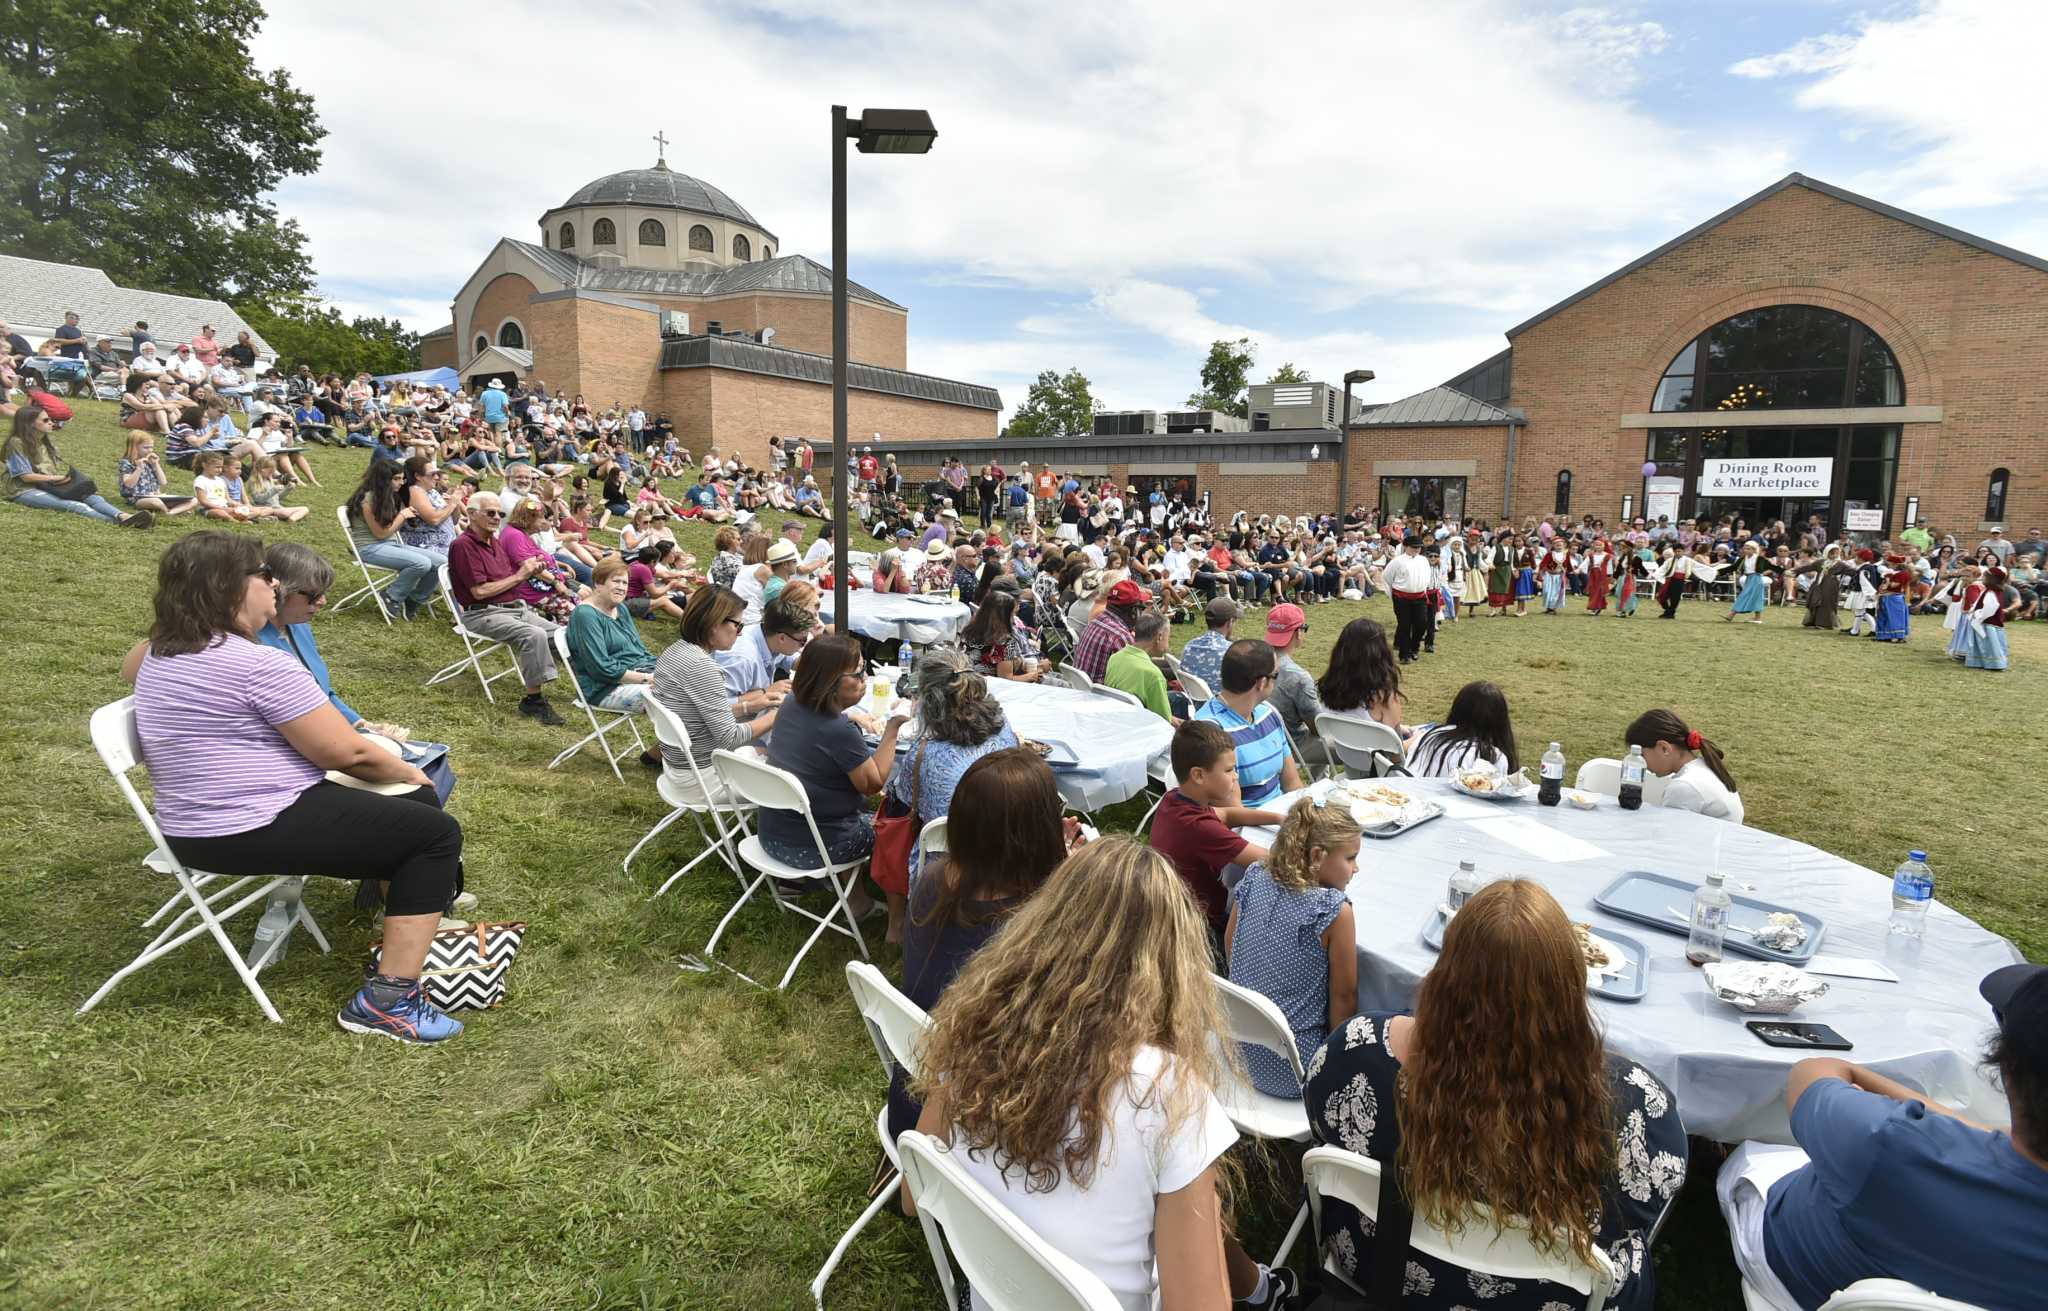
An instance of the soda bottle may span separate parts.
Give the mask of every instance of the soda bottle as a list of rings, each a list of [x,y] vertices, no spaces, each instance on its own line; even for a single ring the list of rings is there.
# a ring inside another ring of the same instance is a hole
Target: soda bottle
[[[1461,860],[1449,880],[1446,897],[1446,906],[1454,913],[1461,909],[1479,889],[1480,882],[1474,861]]]
[[[1702,965],[1721,960],[1731,899],[1724,887],[1724,873],[1714,870],[1696,892],[1691,909],[1686,957],[1691,964]]]
[[[1922,937],[1929,908],[1933,900],[1934,878],[1924,850],[1909,851],[1908,859],[1895,869],[1892,896],[1892,911],[1889,926],[1890,933],[1916,939]]]
[[[1621,767],[1619,794],[1619,803],[1622,809],[1632,811],[1639,809],[1642,803],[1643,782],[1648,769],[1640,746],[1631,744],[1628,755]]]
[[[1566,762],[1559,742],[1552,742],[1541,760],[1539,796],[1539,804],[1552,807],[1559,805]]]

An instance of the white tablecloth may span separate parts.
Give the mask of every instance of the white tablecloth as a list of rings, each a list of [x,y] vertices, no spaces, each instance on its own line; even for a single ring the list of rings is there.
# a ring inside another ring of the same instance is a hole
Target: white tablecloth
[[[1062,797],[1070,806],[1090,812],[1131,799],[1146,788],[1148,764],[1170,748],[1173,726],[1152,712],[1100,695],[1056,687],[991,678],[990,687],[1019,737],[1067,743],[1079,759],[1079,767],[1055,770]]]
[[[1436,959],[1421,936],[1459,860],[1473,859],[1483,879],[1515,875],[1540,880],[1572,916],[1628,934],[1646,945],[1649,993],[1639,1002],[1591,1001],[1611,1048],[1650,1068],[1675,1091],[1688,1131],[1728,1143],[1747,1138],[1791,1142],[1783,1095],[1788,1067],[1807,1053],[1764,1045],[1742,1026],[1748,1017],[1713,998],[1683,954],[1684,939],[1594,909],[1593,898],[1627,870],[1642,870],[1700,882],[1718,854],[1732,891],[1811,912],[1827,925],[1819,954],[1878,959],[1900,976],[1900,983],[1829,977],[1830,992],[1790,1017],[1828,1024],[1855,1045],[1844,1057],[1908,1084],[1984,1123],[2008,1124],[2008,1105],[1977,1065],[1994,1020],[1976,988],[1983,975],[2022,958],[2011,943],[1940,903],[1932,908],[1922,942],[1889,935],[1890,879],[1820,850],[1761,830],[1651,805],[1631,814],[1605,798],[1597,809],[1541,808],[1533,799],[1491,803],[1464,797],[1443,781],[1395,779],[1393,785],[1443,801],[1451,813],[1391,840],[1366,840],[1349,896],[1357,910],[1361,1009],[1409,1010],[1418,981]],[[1580,859],[1551,862],[1474,825],[1492,817],[1522,819],[1601,849]]]
[[[930,604],[898,593],[878,593],[864,588],[849,591],[851,629],[862,636],[881,641],[908,641],[922,645],[941,640],[957,632],[966,624],[970,612],[965,604],[949,600]],[[820,618],[828,625],[834,621],[833,596],[829,590],[821,593]]]

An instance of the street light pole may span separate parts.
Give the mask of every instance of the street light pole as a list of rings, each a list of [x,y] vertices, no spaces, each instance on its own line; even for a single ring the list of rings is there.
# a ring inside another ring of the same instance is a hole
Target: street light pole
[[[1372,369],[1348,370],[1344,376],[1344,388],[1343,407],[1340,412],[1339,423],[1344,438],[1341,444],[1337,515],[1340,532],[1348,504],[1348,472],[1351,456],[1350,450],[1351,422],[1351,393],[1354,385],[1372,381],[1376,375]]]
[[[835,633],[846,636],[850,631],[848,540],[848,481],[847,476],[848,424],[847,161],[846,143],[849,135],[846,106],[832,106],[832,256],[834,276],[832,298],[833,333],[832,394],[833,448],[833,609]]]

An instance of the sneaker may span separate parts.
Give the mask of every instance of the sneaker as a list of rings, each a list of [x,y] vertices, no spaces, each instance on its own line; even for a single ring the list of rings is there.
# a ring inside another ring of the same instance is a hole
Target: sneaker
[[[545,698],[537,694],[533,694],[521,699],[518,708],[520,714],[538,719],[547,726],[562,726],[566,722]]]
[[[1256,1305],[1263,1311],[1288,1311],[1297,1306],[1301,1290],[1299,1278],[1292,1270],[1284,1267],[1273,1267],[1268,1270],[1268,1293],[1266,1299]],[[1234,1299],[1233,1306],[1246,1307],[1254,1305],[1242,1299]]]
[[[449,908],[452,911],[467,913],[475,911],[480,904],[475,894],[466,891],[458,894],[453,900]]]
[[[117,521],[118,526],[126,528],[148,529],[153,526],[154,518],[151,512],[146,510],[136,510],[124,516]]]
[[[458,1036],[463,1030],[462,1023],[449,1017],[428,1001],[416,983],[387,1010],[381,1010],[371,1002],[366,984],[336,1016],[340,1028],[355,1034],[383,1036],[408,1044],[432,1044]]]

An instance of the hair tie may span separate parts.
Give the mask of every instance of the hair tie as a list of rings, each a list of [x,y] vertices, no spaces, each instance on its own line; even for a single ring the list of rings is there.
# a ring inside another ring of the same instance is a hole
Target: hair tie
[[[1311,800],[1314,807],[1320,810],[1325,808],[1327,804],[1327,794],[1317,794],[1311,796]]]
[[[1686,737],[1686,745],[1688,749],[1696,751],[1702,747],[1702,738],[1698,730],[1688,730]]]

